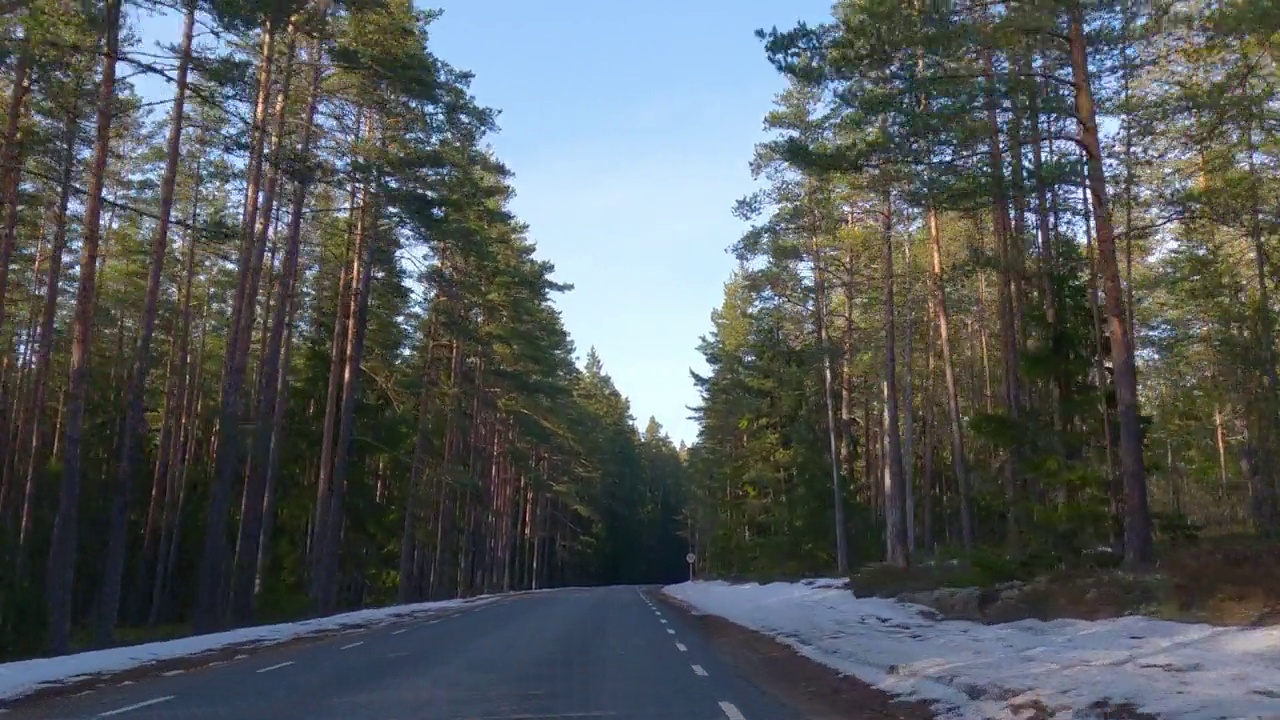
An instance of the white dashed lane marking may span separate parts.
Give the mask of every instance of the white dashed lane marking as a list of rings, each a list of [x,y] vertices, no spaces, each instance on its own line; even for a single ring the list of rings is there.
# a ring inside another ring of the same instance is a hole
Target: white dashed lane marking
[[[256,673],[263,673],[271,671],[285,667],[295,664],[295,661],[288,661],[257,670]]]
[[[667,629],[667,633],[671,635],[675,635],[676,633],[674,629],[668,628]]]
[[[729,719],[730,720],[746,720],[745,716],[731,703],[722,700],[719,704],[722,710]]]
[[[704,677],[708,676],[708,673],[699,665],[695,664],[691,666],[693,670],[696,675]]]
[[[357,647],[364,644],[364,641],[359,641],[338,648],[341,650],[345,650]]]
[[[408,631],[408,627],[403,629],[397,630],[392,632],[391,634],[393,635],[397,635],[402,634]]]
[[[97,717],[105,717],[114,716],[134,710],[172,700],[175,696],[163,696],[113,710],[100,713]]]
[[[666,623],[667,625],[667,620],[663,618],[660,618],[660,622],[665,625]]]
[[[688,650],[687,646],[681,643],[677,642],[676,641],[676,646],[680,652],[687,652]]]

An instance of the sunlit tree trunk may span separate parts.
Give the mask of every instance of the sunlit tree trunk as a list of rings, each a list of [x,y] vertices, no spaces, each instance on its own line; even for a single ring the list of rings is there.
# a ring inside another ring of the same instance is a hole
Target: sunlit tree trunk
[[[76,297],[70,371],[63,421],[62,469],[59,502],[50,549],[46,577],[46,596],[49,614],[49,650],[58,655],[69,650],[81,483],[82,435],[89,380],[88,367],[92,333],[99,246],[102,234],[102,212],[107,163],[110,151],[120,33],[122,0],[106,0],[104,8],[104,50],[97,102],[96,134],[83,222],[79,284]]]
[[[1126,317],[1124,289],[1120,277],[1093,97],[1090,85],[1082,5],[1077,2],[1072,4],[1069,37],[1075,94],[1075,109],[1080,128],[1080,139],[1085,151],[1091,203],[1093,207],[1097,239],[1098,263],[1104,291],[1116,391],[1120,442],[1120,457],[1125,489],[1125,564],[1130,567],[1147,566],[1155,559],[1148,506],[1146,472],[1143,457],[1141,417],[1139,413],[1135,359]]]

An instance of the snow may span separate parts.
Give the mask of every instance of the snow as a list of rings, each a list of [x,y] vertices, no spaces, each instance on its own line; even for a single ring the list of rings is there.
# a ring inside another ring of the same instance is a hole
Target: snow
[[[413,619],[418,616],[467,605],[485,604],[501,597],[497,594],[470,598],[368,609],[297,622],[251,627],[166,641],[0,664],[0,701],[14,699],[46,686],[66,684],[87,677],[124,671],[159,661],[201,654],[234,646],[253,646],[273,644],[304,636],[325,632],[350,631]]]
[[[903,698],[929,701],[941,717],[956,720],[1027,717],[1036,701],[1063,718],[1099,717],[1094,703],[1129,704],[1158,717],[1197,720],[1252,718],[1277,720],[1280,710],[1280,627],[1252,628],[1185,624],[1134,616],[1101,621],[1059,620],[1046,622],[1031,620],[990,626],[966,621],[940,621],[925,607],[885,599],[856,597],[838,581],[734,585],[716,581],[685,583],[664,588],[664,592],[703,613],[712,614],[772,636],[809,658]]]

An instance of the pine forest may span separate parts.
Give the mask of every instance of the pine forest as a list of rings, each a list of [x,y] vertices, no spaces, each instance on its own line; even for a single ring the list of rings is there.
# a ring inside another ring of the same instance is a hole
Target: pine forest
[[[683,569],[685,545],[678,535],[681,465],[675,448],[655,420],[642,435],[594,350],[580,370],[553,299],[564,291],[508,207],[511,174],[486,146],[497,116],[470,96],[469,75],[430,53],[430,27],[436,16],[399,0],[278,2],[88,3],[36,0],[3,8],[4,113],[0,293],[0,646],[7,657],[335,612],[345,608],[567,584],[652,581]],[[162,43],[132,33],[136,18],[159,11],[182,17],[182,37]],[[143,78],[162,78],[173,97],[150,101],[135,88]]]
[[[1155,568],[1167,543],[1208,531],[1268,537],[1280,533],[1280,370],[1276,347],[1280,240],[1280,10],[1264,2],[1167,0],[839,0],[827,20],[759,31],[759,63],[774,68],[780,91],[749,162],[757,187],[730,208],[746,232],[704,241],[727,249],[736,265],[699,347],[706,366],[692,369],[697,440],[674,442],[654,417],[642,431],[597,351],[576,347],[555,303],[570,291],[511,209],[517,179],[492,149],[500,114],[473,97],[470,72],[433,53],[434,11],[400,0],[29,0],[0,5],[0,660],[31,657],[386,605],[555,586],[680,582],[692,550],[698,575],[731,578],[801,577],[951,559],[981,567],[1056,568],[1101,551],[1133,572]],[[178,18],[181,36],[157,39],[139,32],[144,17]]]

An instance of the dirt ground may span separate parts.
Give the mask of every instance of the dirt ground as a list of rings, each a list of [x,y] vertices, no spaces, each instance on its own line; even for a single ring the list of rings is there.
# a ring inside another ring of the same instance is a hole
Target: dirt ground
[[[801,655],[773,639],[714,616],[690,614],[686,606],[660,593],[654,593],[655,597],[687,615],[702,628],[719,655],[745,677],[774,695],[811,720],[925,720],[937,717],[925,703],[896,701],[892,696],[850,676],[846,676]]]
[[[790,648],[769,637],[737,625],[717,616],[692,614],[687,606],[661,593],[655,593],[655,597],[688,616],[703,629],[718,654],[746,678],[764,688],[810,720],[929,720],[938,717],[926,703],[902,701],[851,676],[845,675],[800,655]],[[1161,720],[1158,716],[1142,712],[1132,705],[1097,702],[1082,716],[1102,720]],[[1059,716],[1041,702],[1009,704],[1009,710],[1023,720],[1052,720]]]

